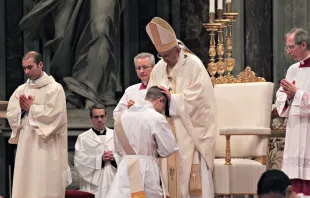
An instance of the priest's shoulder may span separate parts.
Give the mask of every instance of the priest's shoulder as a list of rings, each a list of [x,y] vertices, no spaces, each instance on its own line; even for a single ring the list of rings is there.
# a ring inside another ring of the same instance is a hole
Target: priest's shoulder
[[[21,90],[25,90],[24,89],[26,85],[26,83],[23,84],[18,86],[16,90],[14,91],[17,92]]]
[[[126,88],[125,91],[125,92],[129,92],[133,90],[139,89],[141,85],[141,83],[137,83],[137,84],[132,85]]]
[[[185,53],[185,55],[184,55],[187,60],[188,58],[187,62],[188,61],[192,64],[199,65],[197,66],[201,66],[205,67],[204,66],[202,62],[201,59],[194,54],[189,53]]]
[[[297,71],[299,68],[300,62],[298,62],[293,64],[287,69],[287,73]]]
[[[113,133],[114,130],[110,128],[106,127],[105,127],[107,131],[112,131]]]
[[[91,129],[90,129],[86,131],[81,133],[81,134],[78,135],[78,139],[83,139],[85,137],[89,136],[89,134],[91,131]]]
[[[152,116],[150,116],[152,120],[154,120],[156,122],[163,122],[161,121],[167,122],[166,118],[163,114],[159,113],[154,109],[153,110],[154,114],[153,112]]]
[[[59,83],[55,81],[52,81],[52,83],[50,83],[50,87],[51,86],[55,88],[55,90],[60,90],[64,91],[64,90],[63,86]]]

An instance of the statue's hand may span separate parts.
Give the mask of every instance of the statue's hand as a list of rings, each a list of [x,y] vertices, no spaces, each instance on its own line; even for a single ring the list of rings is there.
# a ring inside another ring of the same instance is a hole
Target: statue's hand
[[[92,101],[88,99],[86,99],[85,104],[85,109],[89,110],[95,103]]]

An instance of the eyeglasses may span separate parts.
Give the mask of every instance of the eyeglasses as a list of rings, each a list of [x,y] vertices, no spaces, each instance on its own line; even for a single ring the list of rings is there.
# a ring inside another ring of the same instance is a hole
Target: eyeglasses
[[[294,44],[296,45],[287,46],[284,48],[286,52],[291,51],[297,46],[301,44]]]
[[[102,119],[106,116],[104,115],[99,115],[101,116],[97,115],[96,116],[92,116],[93,119],[99,119],[100,118]]]
[[[174,52],[177,47],[174,47],[172,51],[168,54],[161,56],[163,55],[157,54],[157,56],[158,58],[163,59],[168,59],[170,55]]]
[[[146,70],[152,67],[153,66],[148,66],[145,65],[136,67],[135,66],[135,70],[140,71],[141,69]]]

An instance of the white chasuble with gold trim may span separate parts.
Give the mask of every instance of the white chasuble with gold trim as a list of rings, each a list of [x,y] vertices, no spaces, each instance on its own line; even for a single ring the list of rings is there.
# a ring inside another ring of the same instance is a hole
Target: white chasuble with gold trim
[[[148,88],[156,85],[166,87],[172,93],[169,110],[171,118],[167,118],[171,128],[175,133],[176,140],[180,149],[178,154],[175,157],[171,156],[170,158],[161,160],[161,167],[163,174],[165,184],[168,184],[169,192],[172,198],[187,198],[191,195],[201,195],[201,186],[204,186],[201,197],[205,198],[214,197],[214,192],[212,178],[212,171],[215,152],[215,137],[217,132],[216,113],[215,97],[212,83],[206,70],[199,58],[192,54],[186,53],[181,50],[180,56],[178,61],[169,74],[167,70],[167,65],[162,59],[157,63],[152,72]],[[197,159],[194,163],[195,155],[199,160],[203,164],[197,165]],[[202,181],[198,180],[200,174]]]

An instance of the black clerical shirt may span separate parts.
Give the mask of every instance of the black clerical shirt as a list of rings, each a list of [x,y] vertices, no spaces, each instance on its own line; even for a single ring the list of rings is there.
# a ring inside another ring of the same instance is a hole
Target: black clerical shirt
[[[101,130],[101,132],[97,130],[94,128],[91,129],[99,136],[102,135],[106,135],[106,129],[104,129],[103,133]],[[114,158],[111,162],[110,160],[111,165],[115,167],[116,169],[117,167],[117,165],[115,160]],[[102,168],[104,168],[105,163],[103,159],[102,162]]]

